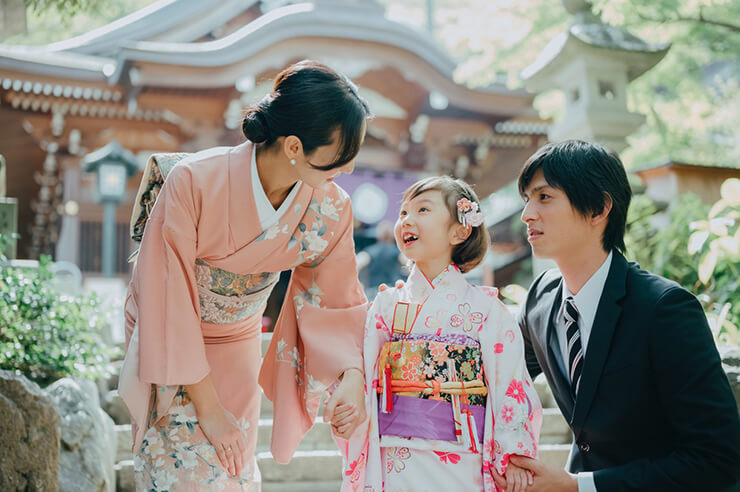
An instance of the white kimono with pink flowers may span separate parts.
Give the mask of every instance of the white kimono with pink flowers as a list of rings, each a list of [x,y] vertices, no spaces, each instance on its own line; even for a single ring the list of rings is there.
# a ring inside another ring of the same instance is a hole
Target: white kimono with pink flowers
[[[415,266],[406,283],[380,292],[369,311],[365,330],[364,349],[368,420],[349,441],[338,442],[346,456],[342,491],[383,492],[441,490],[470,491],[496,491],[490,469],[504,473],[511,455],[536,457],[542,417],[542,408],[525,366],[522,336],[513,318],[497,297],[497,289],[469,285],[455,266],[451,265],[431,282]],[[456,397],[444,390],[450,383],[462,381],[470,393]],[[413,389],[419,384],[433,387],[431,395]],[[487,387],[487,394],[473,394],[475,385]]]

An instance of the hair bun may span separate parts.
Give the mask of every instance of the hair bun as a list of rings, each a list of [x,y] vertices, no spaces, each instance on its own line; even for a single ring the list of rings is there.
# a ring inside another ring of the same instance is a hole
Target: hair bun
[[[242,123],[242,130],[247,139],[254,143],[260,143],[269,140],[270,136],[270,133],[266,118],[259,107],[251,107],[247,112]]]

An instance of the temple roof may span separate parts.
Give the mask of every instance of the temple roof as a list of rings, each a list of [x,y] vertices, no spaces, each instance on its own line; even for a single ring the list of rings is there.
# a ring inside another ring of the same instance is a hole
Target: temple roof
[[[521,90],[512,90],[499,83],[472,90],[454,80],[455,61],[441,49],[429,34],[388,19],[381,5],[373,0],[316,0],[312,2],[240,0],[223,0],[216,5],[200,0],[160,0],[147,7],[83,35],[60,42],[38,47],[0,46],[0,68],[14,72],[13,79],[25,80],[24,74],[33,74],[47,78],[65,78],[71,85],[77,80],[119,85],[125,91],[137,87],[212,89],[233,87],[246,74],[257,74],[305,58],[314,58],[329,63],[353,78],[383,67],[393,67],[408,81],[417,83],[429,91],[443,94],[451,104],[466,110],[490,114],[535,114],[531,104],[534,94]]]

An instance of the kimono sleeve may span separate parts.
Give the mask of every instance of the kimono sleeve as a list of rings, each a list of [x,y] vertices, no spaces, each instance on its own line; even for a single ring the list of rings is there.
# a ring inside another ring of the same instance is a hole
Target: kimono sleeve
[[[358,279],[353,236],[353,217],[350,203],[348,198],[342,211],[333,237],[318,260],[304,263],[294,269],[286,299],[292,300],[296,314],[299,337],[302,343],[306,377],[319,382],[324,386],[330,385],[347,369],[353,368],[363,371],[362,349],[363,345],[363,332],[367,309],[367,302]]]
[[[328,241],[322,251],[296,267],[293,272],[269,348],[264,358],[259,380],[265,394],[274,404],[274,422],[270,448],[277,463],[288,463],[300,440],[312,425],[322,396],[344,371],[350,368],[363,369],[362,345],[367,303],[358,280],[353,241],[352,214],[349,198],[345,196],[344,207],[335,219],[324,217],[316,235],[304,238],[308,246],[324,246],[321,240]]]
[[[200,322],[199,298],[195,275],[195,266],[199,209],[198,198],[193,189],[193,177],[190,167],[181,164],[173,168],[161,190],[145,229],[136,266],[135,285],[138,312],[139,348],[139,379],[144,382],[162,385],[193,384],[203,379],[209,372]]]
[[[542,419],[542,407],[526,368],[523,339],[518,327],[513,318],[504,305],[496,299],[481,333],[481,347],[483,354],[484,367],[488,388],[486,426],[484,437],[484,466],[493,467],[500,473],[504,473],[508,464],[510,456],[516,454],[531,457],[537,457],[538,442]]]

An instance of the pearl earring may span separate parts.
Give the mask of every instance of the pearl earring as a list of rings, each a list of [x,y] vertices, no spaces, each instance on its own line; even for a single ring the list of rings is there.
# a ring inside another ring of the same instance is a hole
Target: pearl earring
[[[296,164],[296,160],[295,159],[291,159],[290,162],[290,164],[294,166]]]

